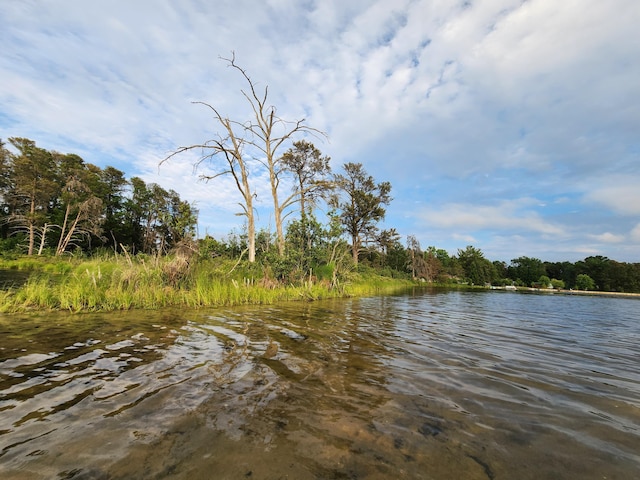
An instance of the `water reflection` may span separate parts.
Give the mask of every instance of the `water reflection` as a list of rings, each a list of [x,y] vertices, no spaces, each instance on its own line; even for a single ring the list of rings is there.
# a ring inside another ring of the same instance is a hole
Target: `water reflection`
[[[639,471],[640,380],[636,369],[640,331],[632,312],[638,304],[632,300],[577,297],[551,297],[502,293],[416,292],[412,295],[204,311],[6,318],[0,319],[0,475],[4,478],[375,478],[634,478]]]

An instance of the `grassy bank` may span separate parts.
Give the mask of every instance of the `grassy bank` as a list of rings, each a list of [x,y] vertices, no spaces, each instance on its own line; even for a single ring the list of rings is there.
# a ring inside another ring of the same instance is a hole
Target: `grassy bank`
[[[369,271],[365,273],[352,272],[337,282],[313,276],[297,282],[271,278],[269,265],[238,263],[227,259],[217,259],[190,261],[181,257],[136,257],[119,256],[105,259],[58,259],[32,258],[0,261],[0,270],[29,270],[30,276],[25,284],[0,292],[0,311],[6,313],[42,310],[65,310],[73,312],[136,309],[154,309],[166,307],[186,307],[227,306],[247,304],[267,304],[289,300],[314,300],[323,298],[359,296],[390,292],[411,286],[411,282],[381,276]]]

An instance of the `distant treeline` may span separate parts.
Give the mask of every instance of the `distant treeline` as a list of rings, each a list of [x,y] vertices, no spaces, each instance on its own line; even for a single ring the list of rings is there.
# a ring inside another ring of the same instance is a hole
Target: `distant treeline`
[[[417,251],[422,255],[409,254],[415,258],[408,263],[415,265],[416,275],[429,281],[445,283],[449,281],[463,281],[476,285],[509,285],[548,288],[590,290],[633,293],[640,293],[640,263],[628,263],[615,261],[603,256],[591,256],[576,262],[550,262],[524,256],[512,260],[508,263],[500,261],[491,261],[485,258],[481,250],[472,246],[467,246],[464,250],[459,249],[456,256],[450,256],[446,251],[430,246],[425,252],[419,252],[419,246]]]

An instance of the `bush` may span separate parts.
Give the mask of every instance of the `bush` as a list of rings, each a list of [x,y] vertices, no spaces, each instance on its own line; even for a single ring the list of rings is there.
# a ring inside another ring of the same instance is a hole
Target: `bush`
[[[576,278],[576,288],[579,290],[595,290],[595,283],[593,279],[589,275],[583,274],[579,274]]]
[[[539,287],[542,288],[548,288],[551,283],[551,281],[548,276],[544,275],[542,275],[538,280]]]

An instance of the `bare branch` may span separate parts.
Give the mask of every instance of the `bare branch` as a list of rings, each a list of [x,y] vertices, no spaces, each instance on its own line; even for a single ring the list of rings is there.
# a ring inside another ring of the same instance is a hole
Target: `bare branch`
[[[241,207],[248,223],[249,260],[253,261],[255,254],[255,231],[253,202],[255,194],[251,192],[248,165],[243,155],[245,147],[256,161],[268,170],[274,204],[274,213],[280,254],[284,253],[284,236],[282,226],[283,211],[291,205],[293,196],[288,197],[281,206],[277,195],[280,184],[280,176],[285,170],[281,165],[282,160],[277,151],[296,134],[301,134],[327,138],[326,134],[305,124],[305,120],[286,121],[277,115],[275,106],[267,106],[269,88],[259,89],[246,70],[237,64],[235,52],[231,51],[231,57],[220,57],[230,67],[236,70],[242,77],[246,83],[247,88],[239,90],[252,109],[252,120],[244,122],[228,119],[214,106],[203,101],[191,102],[205,106],[210,110],[224,133],[214,139],[203,143],[179,148],[162,160],[161,164],[182,153],[196,149],[202,151],[199,159],[193,167],[198,168],[204,161],[213,161],[218,154],[228,165],[216,173],[200,175],[200,178],[208,181],[224,175],[231,175],[243,199]]]

